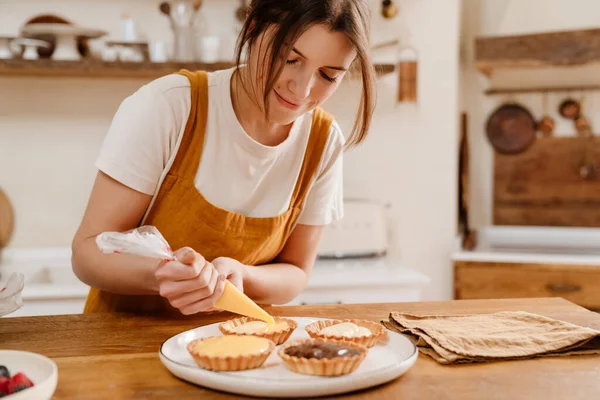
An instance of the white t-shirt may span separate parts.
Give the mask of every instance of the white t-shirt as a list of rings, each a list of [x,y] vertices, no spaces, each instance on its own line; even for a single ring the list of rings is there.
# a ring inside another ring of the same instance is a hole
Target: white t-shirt
[[[302,164],[312,123],[312,112],[303,115],[294,122],[287,138],[277,146],[264,146],[248,136],[240,124],[234,112],[230,94],[230,81],[234,69],[208,73],[209,93],[209,110],[203,152],[195,179],[195,186],[209,202],[218,207],[252,217],[273,217],[287,211]],[[114,179],[135,190],[155,197],[176,155],[191,108],[190,82],[186,76],[174,74],[154,80],[123,101],[113,119],[96,163],[97,168]],[[338,125],[334,121],[320,163],[309,190],[298,223],[309,225],[324,225],[343,217],[343,177],[342,156],[345,139]]]

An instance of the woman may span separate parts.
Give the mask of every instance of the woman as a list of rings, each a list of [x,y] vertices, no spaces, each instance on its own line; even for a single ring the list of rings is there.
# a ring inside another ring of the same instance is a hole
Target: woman
[[[237,44],[237,67],[212,73],[184,71],[152,81],[123,102],[115,116],[96,164],[99,170],[83,220],[73,240],[73,270],[79,278],[92,287],[84,312],[130,311],[135,312],[167,310],[188,315],[212,310],[228,279],[258,303],[281,304],[290,301],[306,286],[325,224],[342,217],[342,154],[345,147],[360,144],[366,136],[373,110],[375,74],[368,55],[368,8],[365,0],[253,0]],[[176,262],[123,254],[101,254],[94,238],[103,231],[126,231],[141,225],[155,225],[175,250]],[[361,71],[363,86],[361,103],[354,129],[346,143],[338,125],[319,106],[333,94],[351,66]],[[249,57],[241,63],[242,52]]]

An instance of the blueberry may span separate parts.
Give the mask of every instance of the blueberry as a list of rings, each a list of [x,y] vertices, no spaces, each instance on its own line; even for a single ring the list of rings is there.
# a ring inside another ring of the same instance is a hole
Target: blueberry
[[[16,386],[13,392],[14,393],[22,391],[29,388],[31,386],[27,385],[20,385]]]
[[[10,373],[6,366],[2,365],[0,365],[0,376],[3,376],[7,378],[10,378]]]

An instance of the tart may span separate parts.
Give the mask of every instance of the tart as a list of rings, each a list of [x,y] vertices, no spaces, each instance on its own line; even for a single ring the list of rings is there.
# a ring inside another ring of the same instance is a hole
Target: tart
[[[260,337],[268,339],[272,341],[278,346],[288,340],[293,331],[298,327],[297,322],[293,320],[279,317],[274,317],[275,324],[270,325],[258,319],[247,317],[243,317],[225,321],[219,325],[219,330],[225,335],[243,335]]]
[[[348,374],[357,369],[366,356],[368,351],[365,346],[348,341],[330,341],[322,339],[304,339],[291,342],[279,348],[278,354],[287,368],[294,372],[307,375],[328,376],[338,376]]]
[[[349,341],[366,346],[368,348],[373,347],[379,340],[385,336],[386,332],[385,327],[381,324],[365,320],[348,319],[338,320],[321,320],[307,325],[305,329],[311,338],[319,338],[333,340],[342,340]]]
[[[250,336],[212,336],[191,341],[187,346],[187,350],[192,356],[197,365],[204,369],[215,371],[237,371],[257,368],[262,366],[275,347],[273,342],[265,338]]]

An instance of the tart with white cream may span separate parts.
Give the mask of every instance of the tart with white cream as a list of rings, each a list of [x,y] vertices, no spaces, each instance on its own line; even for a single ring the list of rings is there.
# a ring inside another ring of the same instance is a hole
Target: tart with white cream
[[[384,326],[380,324],[366,320],[346,319],[342,320],[321,320],[307,325],[305,329],[311,338],[317,338],[340,341],[341,340],[348,341],[363,345],[369,348],[374,346],[386,333]]]
[[[336,376],[345,375],[350,373],[357,369],[366,356],[368,350],[365,346],[348,341],[333,341],[321,339],[304,339],[290,342],[279,348],[278,354],[287,368],[294,372],[307,375],[330,376]]]
[[[228,335],[226,336],[215,336],[199,339],[192,341],[188,344],[187,349],[198,366],[204,369],[215,371],[237,371],[257,368],[262,366],[275,347],[275,343],[265,338],[250,336],[240,336]]]
[[[254,336],[268,339],[272,341],[278,346],[288,340],[293,331],[297,328],[297,322],[290,319],[278,317],[274,317],[274,323],[270,324],[254,318],[244,317],[240,317],[224,322],[219,325],[219,330],[225,335],[231,335]]]

